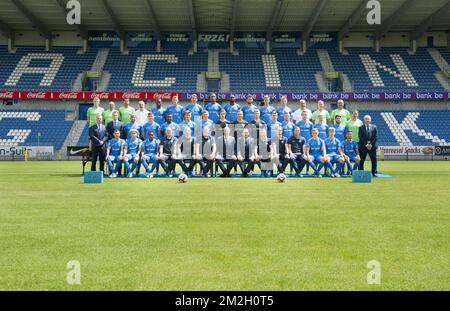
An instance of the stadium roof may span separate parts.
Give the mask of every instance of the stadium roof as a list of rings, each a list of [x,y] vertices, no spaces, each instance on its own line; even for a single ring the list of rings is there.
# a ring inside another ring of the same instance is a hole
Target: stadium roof
[[[0,0],[0,28],[5,36],[13,31],[36,30],[46,37],[52,31],[76,30],[81,33],[88,30],[145,31],[154,31],[158,33],[162,31],[224,31],[233,33],[235,31],[264,31],[268,33],[275,31],[300,31],[308,33],[310,31],[341,31],[341,37],[351,31],[373,31],[380,37],[390,31],[406,31],[418,36],[426,31],[450,31],[450,0],[381,0],[382,22],[380,26],[368,25],[366,21],[367,10],[364,6],[368,0],[124,0],[81,0],[81,26],[67,25],[65,4],[69,0]]]

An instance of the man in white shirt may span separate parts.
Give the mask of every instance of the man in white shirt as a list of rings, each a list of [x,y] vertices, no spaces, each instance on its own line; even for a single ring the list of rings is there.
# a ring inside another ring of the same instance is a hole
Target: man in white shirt
[[[147,121],[149,111],[145,108],[145,102],[143,101],[139,101],[139,109],[135,112],[136,118],[136,123],[141,126],[145,124]]]
[[[310,120],[312,116],[312,112],[311,110],[307,108],[307,102],[303,99],[299,101],[299,108],[294,112],[293,116],[294,124],[295,124],[301,120],[302,120],[302,111],[306,111],[307,113],[307,119]]]

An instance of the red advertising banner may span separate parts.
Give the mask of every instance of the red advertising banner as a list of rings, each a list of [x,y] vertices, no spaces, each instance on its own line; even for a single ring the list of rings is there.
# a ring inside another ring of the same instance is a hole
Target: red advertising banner
[[[11,99],[34,100],[79,100],[90,101],[97,96],[101,100],[121,100],[128,98],[131,100],[155,100],[159,98],[166,101],[170,101],[174,96],[178,96],[181,101],[182,93],[172,92],[69,92],[56,92],[34,91],[0,91],[0,100]]]

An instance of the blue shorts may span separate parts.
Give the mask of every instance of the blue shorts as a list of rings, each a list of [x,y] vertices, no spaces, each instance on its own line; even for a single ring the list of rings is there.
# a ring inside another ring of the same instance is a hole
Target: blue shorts
[[[333,163],[337,163],[340,157],[340,155],[333,153],[334,154],[329,154],[327,155],[331,162]]]
[[[109,158],[111,162],[116,163],[120,161],[118,158],[119,158],[119,156],[111,155],[110,154]]]
[[[348,155],[347,155],[350,161],[351,162],[355,162],[356,155],[352,154]]]
[[[128,158],[128,161],[134,161],[134,157],[137,155],[134,153],[130,154],[126,154],[125,157]]]
[[[313,158],[313,162],[314,162],[318,163],[322,161],[323,157],[321,154],[311,154],[311,155]]]
[[[142,158],[142,160],[148,162],[156,160],[156,154],[150,153],[152,154],[144,154]]]

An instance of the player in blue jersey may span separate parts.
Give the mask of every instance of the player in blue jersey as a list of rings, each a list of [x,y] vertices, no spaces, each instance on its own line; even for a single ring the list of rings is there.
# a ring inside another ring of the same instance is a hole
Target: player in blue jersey
[[[126,124],[124,128],[124,131],[128,140],[129,139],[131,138],[131,130],[136,130],[138,133],[138,139],[141,135],[142,131],[142,126],[137,123],[135,114],[131,114],[133,115],[130,115],[130,123]]]
[[[241,106],[238,104],[234,95],[231,95],[230,98],[230,102],[224,105],[223,109],[225,109],[227,118],[227,120],[231,122],[232,123],[236,121],[237,117],[237,112],[241,110]]]
[[[170,114],[172,115],[172,119],[174,123],[179,124],[182,120],[183,107],[180,104],[179,106],[179,101],[178,96],[173,96],[172,99],[172,105],[167,108],[165,114],[166,115]]]
[[[286,110],[284,114],[284,119],[282,123],[283,132],[283,136],[287,138],[288,139],[292,137],[294,133],[294,129],[295,125],[291,122],[290,115]]]
[[[159,97],[157,100],[156,98],[156,107],[152,108],[151,111],[153,113],[155,122],[159,124],[160,125],[162,125],[165,121],[164,114],[165,116],[165,108],[162,107],[162,101]]]
[[[191,113],[191,120],[195,122],[197,122],[201,117],[203,110],[203,108],[198,103],[198,98],[196,94],[193,94],[191,97],[191,104],[189,104],[185,107],[185,111],[190,111]]]
[[[254,100],[253,96],[249,94],[246,98],[247,105],[246,105],[242,107],[242,111],[244,116],[244,120],[248,122],[249,123],[254,120],[254,111],[259,109],[253,104]]]
[[[292,117],[292,110],[288,105],[287,97],[286,96],[282,96],[280,100],[280,102],[281,106],[276,109],[276,110],[278,114],[278,120],[280,123],[283,122],[284,118],[284,113],[287,112],[288,112],[290,117]]]
[[[117,177],[117,172],[120,172],[123,159],[123,155],[122,155],[124,144],[125,146],[125,141],[120,138],[121,133],[117,128],[114,132],[114,139],[109,140],[106,153],[106,159],[110,172],[110,177],[113,178]]]
[[[322,115],[319,115],[318,118],[318,123],[314,125],[314,128],[318,129],[318,136],[323,140],[325,140],[328,136],[328,131],[329,127],[325,122]]]
[[[281,122],[278,121],[278,114],[276,110],[275,109],[272,113],[272,115],[271,122],[267,124],[267,133],[269,138],[276,137],[278,134],[278,128],[283,126],[282,125]]]
[[[346,139],[343,141],[342,146],[344,154],[344,156],[347,168],[347,173],[348,175],[352,175],[354,170],[357,170],[359,166],[360,158],[358,146],[358,143],[353,140],[353,132],[349,130],[346,134]],[[351,163],[354,163],[353,168],[351,167]]]
[[[195,122],[191,120],[191,112],[188,110],[186,110],[183,114],[183,120],[179,125],[179,134],[176,136],[180,136],[179,137],[183,135],[185,128],[189,128],[191,132],[191,136],[194,136],[196,125],[196,123]]]
[[[267,95],[266,94],[263,98],[263,107],[260,108],[261,118],[266,124],[267,124],[271,123],[272,117],[272,113],[275,109],[274,107],[270,106],[270,97]]]
[[[328,160],[326,156],[326,147],[324,141],[318,137],[318,129],[313,128],[311,132],[311,138],[307,142],[305,146],[305,153],[306,159],[309,163],[310,166],[314,171],[316,177],[323,177],[319,172],[317,165],[320,164],[325,164]]]
[[[335,117],[335,121],[334,125],[332,125],[335,129],[335,137],[342,143],[345,139],[345,135],[347,131],[347,128],[345,124],[342,124],[341,119],[343,118],[339,115],[336,115]]]
[[[216,102],[217,98],[215,93],[212,93],[210,96],[210,101],[209,103],[205,105],[205,110],[207,110],[209,114],[209,118],[213,121],[213,123],[217,122],[219,119],[219,115],[220,111],[222,108],[220,104]]]
[[[143,138],[143,139],[147,139],[148,138],[148,134],[149,132],[153,132],[155,138],[159,138],[161,134],[161,125],[154,121],[154,116],[153,112],[149,112],[148,115],[147,122],[142,125],[142,132],[144,133]]]
[[[327,157],[329,160],[327,167],[331,168],[331,177],[340,177],[339,172],[343,166],[345,161],[343,152],[341,144],[339,140],[335,136],[335,128],[330,126],[329,132],[329,136],[325,141]],[[336,169],[333,168],[333,165],[336,165]]]
[[[159,139],[155,138],[155,134],[153,131],[149,131],[146,139],[143,143],[141,157],[142,163],[146,171],[146,178],[153,178],[153,171],[157,168],[158,164],[158,157],[157,159],[159,145],[160,143]],[[149,164],[152,164],[151,168],[150,169]]]
[[[131,129],[131,136],[126,142],[124,148],[124,164],[126,169],[128,173],[128,177],[131,178],[135,175],[133,172],[137,169],[140,162],[140,155],[142,148],[142,140],[138,136],[138,131],[135,129]],[[130,163],[132,163],[131,169],[130,167]]]
[[[161,126],[161,131],[162,135],[161,139],[162,141],[165,137],[167,130],[167,128],[171,128],[173,137],[174,136],[178,136],[180,131],[179,130],[179,126],[177,123],[173,122],[172,114],[171,113],[167,113],[165,116],[166,120]]]

